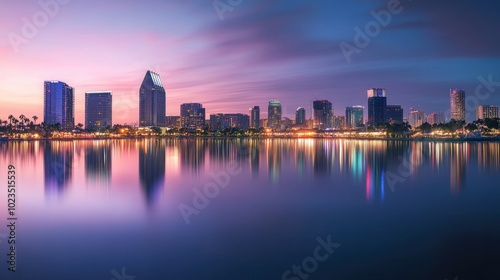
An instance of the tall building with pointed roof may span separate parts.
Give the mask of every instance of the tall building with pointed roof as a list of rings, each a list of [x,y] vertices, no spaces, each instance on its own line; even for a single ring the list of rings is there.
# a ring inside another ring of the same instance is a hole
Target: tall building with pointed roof
[[[148,70],[141,85],[139,95],[140,99],[139,104],[139,125],[142,127],[156,126],[155,127],[166,127],[166,93],[159,74]]]

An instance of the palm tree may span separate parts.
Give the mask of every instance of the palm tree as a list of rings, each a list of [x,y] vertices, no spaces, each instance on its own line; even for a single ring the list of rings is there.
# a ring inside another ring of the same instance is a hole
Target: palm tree
[[[9,124],[12,125],[12,121],[14,118],[14,116],[13,115],[9,115],[8,117],[9,121]]]
[[[34,121],[35,127],[36,125],[36,123],[38,118],[35,114],[32,118]]]
[[[24,130],[24,122],[25,118],[26,118],[24,114],[21,114],[19,117],[20,124]]]
[[[30,121],[31,120],[27,117],[25,117],[24,120],[25,125],[29,125]]]
[[[13,118],[12,121],[14,123],[14,127],[16,127],[19,122],[19,120],[15,118]]]

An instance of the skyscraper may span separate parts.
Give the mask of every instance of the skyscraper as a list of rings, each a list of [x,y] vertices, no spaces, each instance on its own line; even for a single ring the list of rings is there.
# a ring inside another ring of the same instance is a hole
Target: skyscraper
[[[313,101],[314,121],[314,128],[322,129],[331,128],[333,127],[333,118],[334,114],[332,108],[332,103],[327,100],[315,100],[317,101]]]
[[[426,120],[425,112],[423,112],[423,111],[411,108],[410,111],[408,118],[409,122],[412,127],[412,128],[416,128],[420,126],[427,121]]]
[[[445,123],[445,117],[443,113],[441,112],[432,112],[434,113],[430,113],[427,117],[427,122],[432,125],[437,124]]]
[[[299,107],[296,111],[296,113],[295,124],[299,126],[305,126],[306,124],[306,116],[305,109],[303,107]]]
[[[401,106],[402,105],[387,105],[386,108],[385,122],[387,122],[393,124],[399,124],[403,123],[403,110]]]
[[[154,126],[159,127],[165,127],[166,105],[166,93],[159,75],[156,73],[151,71],[147,71],[140,88],[139,115],[139,125],[142,127]]]
[[[346,126],[352,128],[363,126],[364,108],[363,106],[352,106],[350,107],[346,107]]]
[[[450,89],[450,115],[451,119],[454,119],[458,121],[465,121],[465,90],[456,89],[452,89],[451,91]]]
[[[482,119],[491,118],[489,119],[499,118],[499,108],[498,106],[488,105],[481,105],[477,107],[477,119]]]
[[[344,116],[334,116],[333,119],[332,127],[335,129],[344,129],[346,125],[346,117]]]
[[[180,111],[181,127],[185,127],[193,129],[198,129],[202,128],[205,124],[205,108],[203,108],[202,104],[198,103],[185,103],[180,106]]]
[[[49,125],[60,124],[60,128],[70,130],[74,128],[74,89],[63,82],[57,81],[44,81],[44,124]]]
[[[386,118],[385,118],[387,102],[385,89],[377,88],[372,88],[367,91],[368,101],[368,124],[374,126],[386,123]]]
[[[250,108],[250,128],[259,129],[260,127],[260,108],[259,106],[255,106],[252,108]]]
[[[250,118],[248,115],[240,114],[210,114],[210,126],[212,131],[229,128],[248,129],[249,127]]]
[[[282,110],[281,104],[279,100],[271,100],[273,101],[269,101],[268,110],[268,126],[271,128],[276,129],[280,129],[281,126]]]
[[[101,130],[112,126],[112,91],[97,91],[95,92],[86,92],[85,97],[85,128],[89,130]]]

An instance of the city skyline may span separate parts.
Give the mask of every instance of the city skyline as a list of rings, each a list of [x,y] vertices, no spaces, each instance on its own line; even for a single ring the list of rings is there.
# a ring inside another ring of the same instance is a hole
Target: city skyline
[[[347,61],[340,47],[342,42],[353,44],[356,26],[362,29],[375,18],[371,14],[387,8],[387,1],[371,1],[367,3],[344,2],[341,9],[333,3],[267,2],[245,1],[220,18],[212,3],[185,3],[181,1],[151,1],[148,5],[122,0],[118,9],[113,1],[99,4],[100,9],[92,9],[94,2],[65,1],[47,23],[18,45],[12,43],[13,34],[21,35],[26,21],[32,22],[33,16],[45,9],[36,1],[12,3],[0,13],[2,19],[0,45],[0,57],[3,61],[0,78],[0,113],[41,115],[40,83],[47,79],[60,79],[75,87],[75,104],[83,104],[84,92],[107,89],[114,93],[115,123],[136,123],[139,110],[137,92],[144,72],[150,69],[160,74],[169,93],[167,115],[176,114],[181,103],[200,102],[207,107],[207,115],[222,112],[233,113],[246,112],[249,106],[265,106],[269,99],[287,100],[283,105],[283,116],[293,118],[297,107],[309,109],[311,100],[326,99],[331,101],[334,111],[341,112],[348,106],[365,103],[361,93],[372,86],[390,89],[391,104],[401,104],[407,113],[410,107],[421,108],[429,113],[448,110],[445,94],[451,88],[464,88],[468,95],[475,96],[476,88],[485,82],[496,87],[500,79],[498,39],[485,32],[499,19],[494,16],[494,8],[485,9],[475,3],[443,1],[429,12],[428,3],[400,1],[402,12],[392,15],[391,21],[361,51],[350,56],[351,62]],[[76,123],[84,123],[84,108],[77,106],[75,113]],[[409,41],[428,42],[401,49],[395,42]],[[499,95],[493,94],[479,104],[500,104]],[[466,22],[451,20],[464,13],[474,18]],[[129,20],[132,16],[144,19],[139,24]],[[449,22],[455,22],[455,28],[449,28]],[[95,42],[100,42],[100,48],[95,48]],[[416,25],[412,18],[420,18]],[[175,23],[176,28],[166,28]],[[486,30],[477,33],[470,30]]]

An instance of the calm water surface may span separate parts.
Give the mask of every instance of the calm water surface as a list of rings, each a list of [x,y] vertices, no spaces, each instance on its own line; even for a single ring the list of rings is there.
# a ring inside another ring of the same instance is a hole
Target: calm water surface
[[[0,143],[0,219],[0,279],[132,279],[123,276],[135,276],[135,280],[152,279],[292,279],[500,279],[500,143],[453,143],[335,140],[282,140],[216,139],[160,140],[132,140],[25,142]],[[17,168],[17,273],[8,273],[6,263],[7,167],[10,163]],[[338,244],[332,252],[320,246],[322,259],[317,261],[317,248],[323,241]]]

